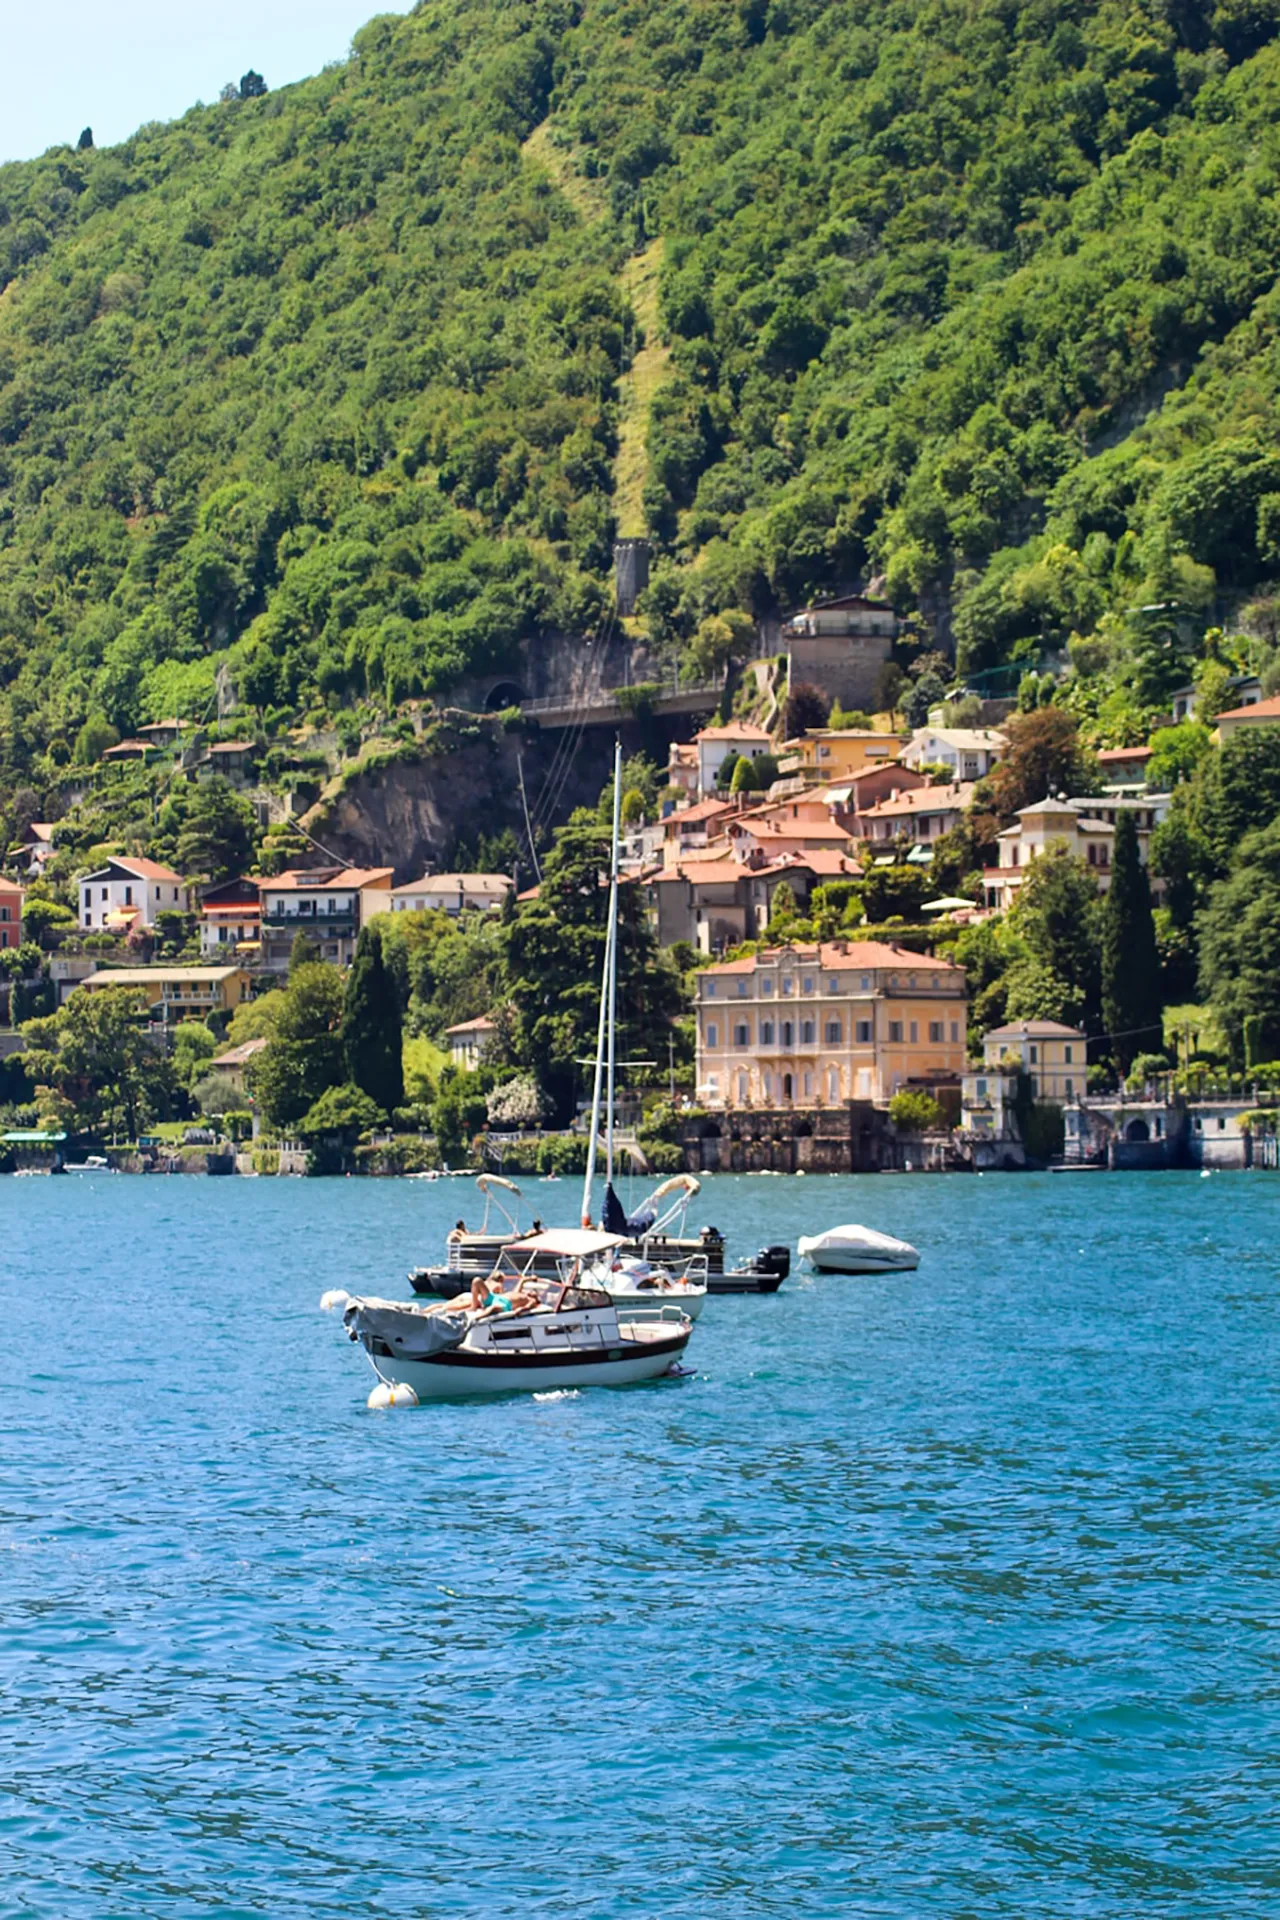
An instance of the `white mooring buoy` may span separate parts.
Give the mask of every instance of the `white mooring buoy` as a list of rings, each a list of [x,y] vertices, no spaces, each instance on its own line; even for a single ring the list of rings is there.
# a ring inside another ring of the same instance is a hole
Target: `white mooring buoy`
[[[384,1410],[395,1407],[416,1407],[419,1403],[418,1396],[412,1387],[404,1383],[391,1384],[380,1380],[368,1395],[367,1404],[368,1410]]]

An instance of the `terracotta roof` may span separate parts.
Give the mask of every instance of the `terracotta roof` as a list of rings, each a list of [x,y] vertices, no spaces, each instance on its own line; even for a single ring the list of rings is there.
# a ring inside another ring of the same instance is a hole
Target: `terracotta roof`
[[[391,889],[396,896],[427,891],[434,892],[448,891],[452,893],[501,894],[511,890],[513,883],[509,875],[486,873],[446,873],[425,875],[419,879]]]
[[[79,984],[85,987],[113,985],[130,986],[143,986],[154,983],[165,984],[198,984],[219,982],[242,972],[241,967],[228,965],[220,967],[169,967],[105,968],[90,975]]]
[[[727,725],[704,728],[695,737],[696,741],[741,739],[751,741],[769,741],[771,737],[767,730],[753,723],[747,722],[732,722]]]
[[[858,877],[863,869],[851,856],[833,849],[823,847],[785,855],[766,871],[801,868],[825,877]]]
[[[852,838],[849,830],[830,820],[825,822],[798,820],[787,822],[756,818],[752,820],[743,820],[738,831],[743,835],[760,840],[777,838],[825,841],[847,846]]]
[[[1149,759],[1154,751],[1150,746],[1137,746],[1102,750],[1097,753],[1096,758],[1100,764]]]
[[[79,875],[80,882],[95,880],[106,875],[111,867],[116,867],[138,879],[159,881],[182,885],[182,877],[166,865],[144,858],[112,854],[108,856],[107,864],[90,874]]]
[[[348,867],[340,869],[292,870],[262,881],[262,892],[306,890],[313,891],[330,889],[355,890],[368,886],[389,883],[394,873],[394,867],[366,869]]]
[[[465,1022],[456,1024],[444,1030],[447,1036],[493,1031],[494,1026],[493,1020],[487,1016],[481,1016]]]
[[[828,972],[882,970],[886,969],[943,972],[959,974],[960,970],[932,955],[919,953],[878,941],[852,941],[848,942],[824,942],[819,945],[798,945],[792,948],[798,963],[814,965]],[[758,959],[775,957],[786,950],[780,947],[766,950],[764,954],[717,965],[701,970],[708,975],[751,973],[756,969]]]
[[[1247,719],[1254,718],[1266,720],[1280,719],[1280,694],[1252,704],[1239,707],[1218,714],[1215,719],[1219,722],[1224,719]]]
[[[907,792],[860,809],[859,817],[865,819],[881,817],[913,816],[927,813],[962,809],[970,803],[974,789],[974,783],[958,783],[953,785],[914,788]]]
[[[984,1037],[988,1039],[1025,1034],[1032,1037],[1064,1037],[1084,1041],[1087,1037],[1083,1031],[1065,1024],[1045,1019],[1034,1019],[1029,1021],[1013,1022],[988,1030]]]
[[[51,840],[54,830],[55,823],[42,823],[33,821],[29,823],[27,830],[27,836],[33,835],[44,841]]]
[[[233,740],[213,743],[208,750],[211,755],[221,753],[238,753],[252,750],[255,743],[251,740]]]

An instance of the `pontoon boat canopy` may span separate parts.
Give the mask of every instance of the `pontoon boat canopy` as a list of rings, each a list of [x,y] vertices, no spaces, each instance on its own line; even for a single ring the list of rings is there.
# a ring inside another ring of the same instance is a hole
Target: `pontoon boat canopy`
[[[624,1236],[587,1229],[561,1229],[528,1236],[519,1241],[518,1250],[521,1255],[530,1252],[547,1254],[554,1257],[583,1258],[610,1250],[624,1243]]]

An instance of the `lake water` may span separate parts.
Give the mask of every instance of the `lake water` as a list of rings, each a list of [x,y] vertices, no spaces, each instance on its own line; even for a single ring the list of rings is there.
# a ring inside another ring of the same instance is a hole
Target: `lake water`
[[[708,1179],[699,1220],[723,1227],[735,1253],[851,1219],[910,1237],[924,1250],[917,1274],[870,1279],[794,1276],[777,1297],[711,1299],[688,1351],[698,1377],[650,1387],[370,1414],[368,1365],[316,1303],[332,1284],[407,1295],[403,1274],[475,1200],[464,1183],[93,1178],[0,1182],[0,1914],[25,1917],[465,1915],[1249,1916],[1280,1911],[1277,1826],[1278,1179],[1254,1175]],[[530,1186],[548,1221],[573,1219],[577,1188]]]

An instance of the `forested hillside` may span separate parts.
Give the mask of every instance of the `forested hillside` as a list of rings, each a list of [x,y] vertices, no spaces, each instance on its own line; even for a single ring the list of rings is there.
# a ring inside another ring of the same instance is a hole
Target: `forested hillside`
[[[660,327],[642,503],[660,553],[646,617],[659,644],[705,652],[708,615],[769,611],[812,591],[874,573],[973,669],[1081,638],[1077,666],[1101,672],[1125,609],[1155,598],[1220,615],[1280,574],[1280,439],[1276,411],[1280,244],[1280,58],[1270,0],[945,5],[939,0],[426,0],[411,17],[373,20],[347,62],[300,86],[194,110],[109,152],[64,148],[0,173],[0,757],[9,782],[91,751],[98,717],[122,732],[176,710],[200,718],[219,686],[266,725],[444,691],[463,671],[502,667],[522,639],[597,625],[607,598],[621,385],[641,344],[626,263],[661,241]]]

